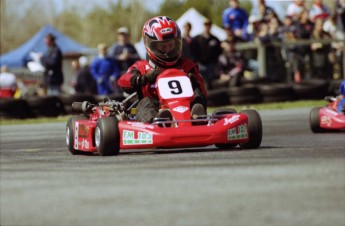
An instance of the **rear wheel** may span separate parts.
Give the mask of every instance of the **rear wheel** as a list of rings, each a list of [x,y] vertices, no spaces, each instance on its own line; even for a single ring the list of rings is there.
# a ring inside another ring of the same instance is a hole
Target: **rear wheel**
[[[234,109],[230,108],[225,108],[223,109],[218,109],[213,112],[212,116],[217,116],[227,114],[234,114],[238,112]],[[215,146],[221,149],[230,149],[235,147],[239,144],[229,143],[223,143],[219,144],[215,144]]]
[[[319,112],[321,108],[319,107],[315,107],[317,108],[313,108],[310,113],[310,127],[312,131],[312,132],[317,133],[323,132],[324,131],[320,126],[320,117]]]
[[[97,150],[101,156],[107,156],[116,155],[119,153],[120,137],[118,127],[118,121],[116,117],[110,117],[108,118],[102,118],[97,121],[97,124],[95,130],[95,142]]]
[[[87,120],[88,118],[88,117],[80,115],[78,116],[72,116],[68,121],[66,127],[66,143],[71,154],[75,155],[79,154],[83,154],[84,152],[74,149],[75,134],[74,127],[74,122],[80,120]]]
[[[258,148],[260,146],[262,139],[262,121],[260,116],[258,112],[254,110],[244,110],[240,112],[248,116],[248,126],[247,126],[249,137],[249,141],[246,143],[239,144],[241,148],[250,149]]]

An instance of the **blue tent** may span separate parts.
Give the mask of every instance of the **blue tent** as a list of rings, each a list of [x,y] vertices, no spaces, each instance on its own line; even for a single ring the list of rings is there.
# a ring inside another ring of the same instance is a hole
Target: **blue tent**
[[[44,42],[45,37],[49,34],[53,34],[56,38],[56,42],[59,47],[64,55],[71,54],[87,54],[90,50],[89,48],[69,38],[65,35],[60,32],[49,25],[46,25],[29,40],[18,48],[5,54],[0,56],[0,65],[6,65],[10,68],[18,68],[25,67],[27,62],[31,61],[30,52],[34,52],[43,53],[47,48]]]

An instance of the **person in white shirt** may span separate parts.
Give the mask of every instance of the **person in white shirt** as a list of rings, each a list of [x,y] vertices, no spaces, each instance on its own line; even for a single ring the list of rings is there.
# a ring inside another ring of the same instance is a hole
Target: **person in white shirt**
[[[287,16],[293,17],[291,18],[294,20],[298,20],[301,14],[306,8],[305,4],[305,0],[295,0],[294,2],[290,3],[287,9]]]

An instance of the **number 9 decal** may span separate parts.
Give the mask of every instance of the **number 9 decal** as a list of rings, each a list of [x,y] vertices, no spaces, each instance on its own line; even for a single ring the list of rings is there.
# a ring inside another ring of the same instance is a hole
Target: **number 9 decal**
[[[182,88],[180,82],[177,80],[172,80],[168,82],[169,88],[171,88],[171,94],[176,95],[181,94],[182,92]]]
[[[180,98],[190,97],[194,95],[190,80],[188,77],[184,76],[179,76],[175,77],[161,78],[158,81],[158,89],[160,94],[163,99]]]

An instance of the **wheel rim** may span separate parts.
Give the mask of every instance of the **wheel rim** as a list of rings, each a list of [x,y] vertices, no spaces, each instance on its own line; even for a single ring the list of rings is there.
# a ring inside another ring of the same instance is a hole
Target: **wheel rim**
[[[66,131],[66,143],[68,147],[70,143],[70,130],[67,126]]]
[[[96,127],[95,134],[95,142],[97,149],[100,145],[100,143],[101,135],[100,128],[98,127]]]

